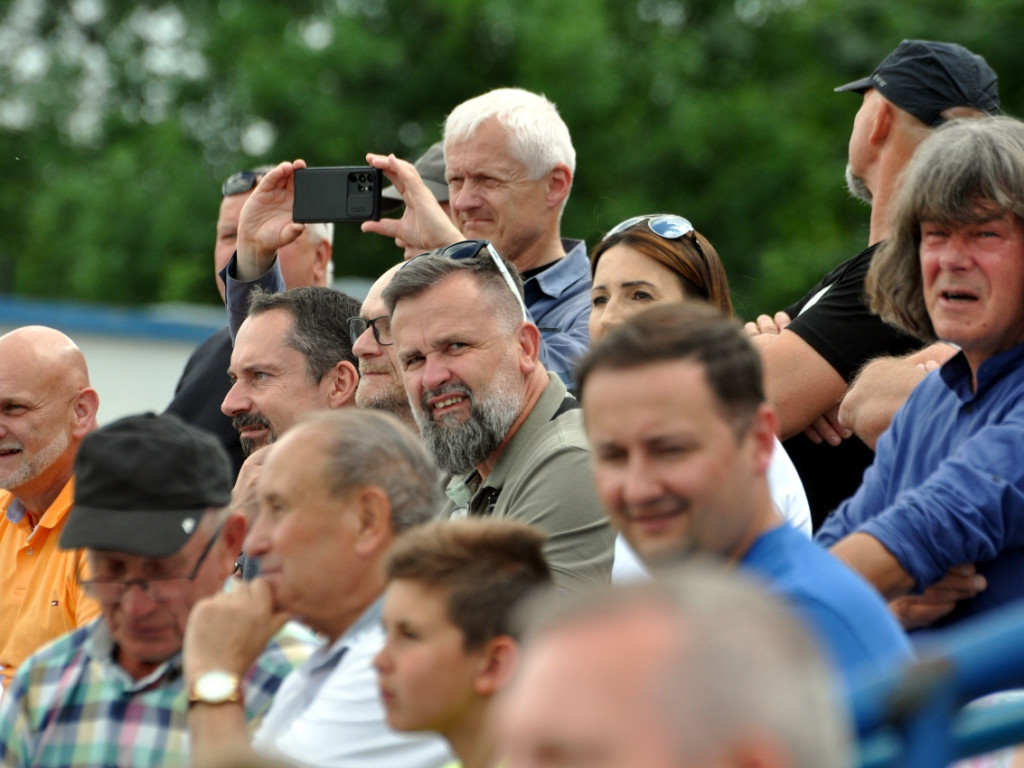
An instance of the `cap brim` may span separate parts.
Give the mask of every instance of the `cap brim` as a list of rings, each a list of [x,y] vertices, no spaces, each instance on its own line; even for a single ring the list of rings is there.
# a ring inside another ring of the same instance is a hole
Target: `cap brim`
[[[439,182],[427,179],[422,179],[424,183],[435,198],[440,202],[447,202],[449,198],[449,190],[447,185]],[[403,203],[403,199],[394,186],[390,185],[382,190],[381,194],[382,200],[388,200],[394,203],[390,208],[394,208]],[[385,209],[387,209],[387,203],[384,203]]]
[[[874,87],[870,76],[869,76],[835,88],[833,92],[850,92],[848,91],[863,92]]]
[[[176,554],[186,545],[198,528],[205,510],[169,511],[163,510],[156,512],[99,509],[74,505],[59,539],[60,546],[65,549],[85,548],[110,551],[150,558],[162,558]]]

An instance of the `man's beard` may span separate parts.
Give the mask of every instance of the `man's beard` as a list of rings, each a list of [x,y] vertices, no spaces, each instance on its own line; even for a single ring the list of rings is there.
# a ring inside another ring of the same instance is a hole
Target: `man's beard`
[[[438,389],[424,392],[421,399],[420,408],[413,408],[413,414],[427,447],[442,470],[453,475],[466,473],[489,456],[506,437],[522,410],[526,394],[517,387],[516,372],[507,365],[501,367],[484,392],[476,396],[465,384],[451,383]],[[456,414],[434,418],[430,412],[429,400],[448,393],[460,393],[470,400],[470,415],[464,422],[459,422]]]
[[[374,409],[390,413],[406,422],[412,422],[412,408],[408,400],[404,386],[401,381],[391,372],[388,377],[388,386],[384,387],[380,386],[381,382],[373,389],[367,388],[368,380],[362,377],[366,371],[361,365],[361,377],[356,389],[355,402],[357,407]]]
[[[869,206],[872,202],[872,194],[863,179],[855,175],[850,164],[848,162],[845,172],[845,178],[847,187],[850,193],[853,197],[869,204]]]
[[[68,432],[62,430],[52,441],[31,458],[24,458],[21,464],[11,473],[6,477],[0,477],[0,488],[11,490],[15,489],[36,478],[51,466],[56,460],[62,456],[68,447],[70,440]],[[19,443],[8,445],[0,445],[0,449],[13,450],[24,450],[23,445]]]
[[[275,441],[278,437],[277,432],[270,423],[262,414],[254,413],[243,413],[232,418],[232,425],[239,431],[240,443],[246,456],[250,456],[259,449]],[[243,436],[240,430],[244,427],[258,425],[268,430],[268,436],[265,440],[257,441]]]

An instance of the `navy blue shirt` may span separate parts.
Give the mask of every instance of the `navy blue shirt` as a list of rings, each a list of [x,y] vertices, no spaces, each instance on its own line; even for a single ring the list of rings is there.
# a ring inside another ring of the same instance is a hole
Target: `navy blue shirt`
[[[971,390],[971,370],[962,352],[919,383],[878,443],[875,461],[865,474],[862,487],[827,520],[815,539],[827,547],[856,530],[875,537],[913,578],[919,591],[942,578],[951,566],[973,563],[988,580],[988,588],[973,599],[963,601],[941,623],[949,623],[1024,598],[1024,343],[987,359],[977,370],[977,392]]]

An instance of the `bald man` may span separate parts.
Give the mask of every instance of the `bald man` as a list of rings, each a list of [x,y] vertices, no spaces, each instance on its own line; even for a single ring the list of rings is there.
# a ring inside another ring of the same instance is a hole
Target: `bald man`
[[[81,441],[96,425],[98,394],[90,387],[85,358],[71,339],[56,330],[40,326],[25,326],[0,337],[0,570],[0,684],[5,685],[23,660],[44,643],[97,617],[100,607],[80,590],[77,577],[85,565],[82,551],[60,549],[57,543],[73,501],[72,465]]]

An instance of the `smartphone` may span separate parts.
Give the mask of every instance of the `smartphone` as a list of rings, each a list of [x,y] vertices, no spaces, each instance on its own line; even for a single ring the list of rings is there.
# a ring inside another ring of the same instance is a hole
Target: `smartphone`
[[[381,193],[383,185],[383,174],[381,170],[368,166],[346,166],[342,167],[313,167],[295,170],[295,190],[293,206],[293,220],[300,223],[323,222],[358,222],[368,220],[379,220],[381,208]]]

